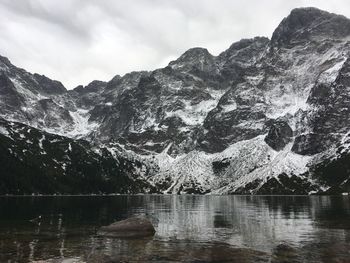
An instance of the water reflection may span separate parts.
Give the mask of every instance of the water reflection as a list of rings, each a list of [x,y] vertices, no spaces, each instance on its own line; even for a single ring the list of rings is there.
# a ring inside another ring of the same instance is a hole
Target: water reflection
[[[86,261],[99,262],[109,258],[116,260],[137,260],[143,258],[152,261],[190,261],[200,260],[204,262],[228,260],[228,262],[346,262],[350,256],[350,197],[260,196],[159,196],[149,195],[143,196],[68,197],[0,197],[0,262],[29,262],[42,259],[54,259],[58,262],[68,258],[79,258]],[[145,215],[151,219],[157,230],[155,238],[132,240],[104,238],[96,235],[97,227],[134,215]]]

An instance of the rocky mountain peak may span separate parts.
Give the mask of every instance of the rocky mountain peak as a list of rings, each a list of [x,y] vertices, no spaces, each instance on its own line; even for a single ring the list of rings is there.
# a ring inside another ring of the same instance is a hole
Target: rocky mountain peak
[[[118,82],[119,84],[122,78],[120,75],[117,75],[115,76],[108,82],[107,81],[107,85],[106,88],[109,89],[113,89],[117,84],[118,86]]]
[[[97,80],[95,80],[91,82],[86,86],[80,85],[75,88],[74,87],[74,91],[78,92],[79,93],[84,93],[97,92],[101,91],[101,89],[105,88],[107,84],[106,82]]]
[[[0,55],[0,63],[6,64],[7,65],[11,65],[11,64],[10,60],[6,57]]]
[[[305,8],[299,8],[293,9],[289,15],[285,18],[281,22],[274,32],[271,39],[272,45],[279,46],[283,45],[289,47],[310,40],[320,40],[329,38],[336,39],[343,38],[350,35],[350,20],[343,16],[331,13],[312,7]]]
[[[182,62],[189,61],[194,59],[207,58],[212,57],[212,56],[206,48],[199,47],[195,47],[188,50],[179,57],[176,61],[184,61]],[[172,63],[171,61],[170,65]]]
[[[102,151],[99,145],[106,145],[113,155],[124,154],[129,158],[136,158],[151,167],[152,173],[145,179],[162,192],[173,193],[273,193],[270,182],[278,182],[278,192],[285,190],[291,194],[303,194],[330,191],[338,192],[350,187],[349,169],[350,145],[350,72],[349,51],[350,19],[313,8],[294,9],[281,23],[274,33],[271,41],[263,36],[237,41],[218,56],[212,56],[206,48],[191,48],[166,67],[152,71],[131,72],[122,76],[116,76],[108,82],[95,81],[67,92],[61,83],[37,74],[32,74],[13,65],[4,57],[0,57],[0,116],[7,120],[14,120],[47,132],[66,136],[69,153],[70,144],[79,139],[87,139],[98,153]],[[26,155],[25,147],[32,147],[33,141],[25,136],[32,128],[22,126],[15,130],[5,123],[2,130],[0,120],[0,132],[5,138],[6,147],[0,146],[7,149],[14,130],[18,144],[27,143],[17,149],[20,157]],[[42,147],[43,137],[39,133],[37,147],[40,152],[47,149]],[[339,175],[339,183],[333,185],[327,176]],[[62,170],[69,169],[65,161]],[[9,159],[16,158],[12,156],[12,146]],[[331,157],[333,164],[327,167]],[[325,178],[320,181],[319,173]]]
[[[208,50],[204,48],[196,47],[197,48],[192,48],[188,50],[183,54],[176,60],[169,63],[169,66],[174,69],[187,71],[192,69],[194,68],[198,69],[202,71],[207,71],[212,70],[213,63],[214,65],[215,63],[215,58],[214,56],[210,54]]]
[[[253,37],[255,38],[246,39],[242,39],[238,41],[233,43],[230,47],[219,55],[220,56],[224,56],[227,54],[231,54],[238,51],[242,50],[249,47],[250,46],[255,44],[256,45],[260,44],[265,45],[269,42],[269,39],[266,37]]]
[[[36,81],[37,81],[44,93],[49,94],[62,94],[66,92],[67,91],[66,89],[61,82],[54,80],[49,79],[49,78],[44,75],[40,75],[35,73],[33,76]]]
[[[249,39],[243,39],[239,41],[232,44],[228,49],[221,53],[218,57],[218,63],[221,65],[227,64],[230,67],[232,67],[232,63],[250,64],[250,60],[255,57],[265,49],[268,44],[270,40],[265,37],[257,37]]]

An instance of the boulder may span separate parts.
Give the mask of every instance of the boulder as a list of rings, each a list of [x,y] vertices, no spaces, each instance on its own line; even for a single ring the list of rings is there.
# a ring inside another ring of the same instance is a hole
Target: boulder
[[[124,220],[118,221],[107,226],[102,226],[98,232],[99,235],[107,236],[112,237],[143,237],[152,236],[156,233],[154,227],[152,224],[147,218],[139,217],[129,218]]]
[[[271,125],[271,126],[267,135],[265,138],[265,142],[272,148],[277,151],[283,150],[286,145],[292,140],[293,135],[293,131],[286,121],[275,121],[269,125]]]

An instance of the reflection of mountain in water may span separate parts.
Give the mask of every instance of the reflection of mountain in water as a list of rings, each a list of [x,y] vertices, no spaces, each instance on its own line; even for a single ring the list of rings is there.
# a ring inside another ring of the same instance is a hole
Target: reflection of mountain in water
[[[0,261],[5,261],[10,258],[33,259],[84,257],[89,254],[99,257],[122,255],[129,256],[131,250],[134,257],[154,257],[158,256],[178,258],[183,256],[220,258],[221,254],[239,258],[258,259],[264,262],[274,254],[273,258],[288,252],[297,260],[313,259],[317,262],[329,262],[324,260],[325,255],[330,255],[334,258],[343,259],[350,256],[350,210],[348,197],[314,197],[296,196],[292,197],[242,196],[166,196],[56,197],[18,198],[4,198],[0,204],[0,246],[1,250]],[[157,231],[156,236],[150,240],[126,240],[103,238],[95,235],[97,227],[136,214],[147,214],[154,223]],[[40,224],[28,221],[42,215]],[[193,254],[188,252],[194,250]]]

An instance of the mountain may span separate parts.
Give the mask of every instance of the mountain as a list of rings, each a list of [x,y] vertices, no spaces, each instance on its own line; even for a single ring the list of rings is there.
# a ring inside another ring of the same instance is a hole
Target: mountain
[[[45,132],[23,124],[0,119],[0,194],[30,194],[34,193],[47,194],[67,194],[116,193],[156,192],[155,188],[144,179],[150,172],[149,168],[136,159],[126,158],[117,148],[93,147],[85,140],[76,140]]]
[[[157,191],[166,193],[267,194],[284,194],[338,193],[350,191],[349,143],[350,119],[350,62],[349,58],[350,36],[350,19],[313,8],[299,8],[293,10],[278,26],[270,39],[263,37],[242,40],[232,44],[228,49],[217,56],[213,56],[207,49],[197,47],[190,49],[166,67],[149,72],[132,72],[122,76],[118,75],[108,82],[94,81],[85,87],[81,86],[69,91],[59,82],[37,74],[32,74],[11,64],[8,59],[0,56],[0,116],[7,121],[29,126],[41,133],[55,134],[64,140],[80,144],[83,140],[91,151],[113,151],[112,157],[99,155],[100,161],[96,166],[104,169],[103,161],[122,158],[131,163],[137,160],[138,164],[147,168],[147,173],[138,174],[133,168],[121,167],[116,160],[115,169],[121,169],[118,175],[127,174],[132,178],[129,191]],[[133,180],[141,180],[143,186],[139,188]],[[124,192],[115,183],[113,190]],[[54,157],[56,153],[53,147],[50,156]],[[51,179],[51,173],[42,175]],[[21,144],[22,150],[30,146]],[[18,172],[13,172],[11,176],[16,177]],[[17,139],[11,142],[17,144]]]

